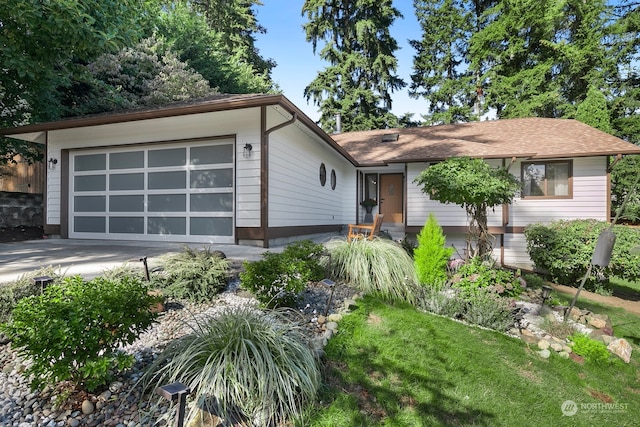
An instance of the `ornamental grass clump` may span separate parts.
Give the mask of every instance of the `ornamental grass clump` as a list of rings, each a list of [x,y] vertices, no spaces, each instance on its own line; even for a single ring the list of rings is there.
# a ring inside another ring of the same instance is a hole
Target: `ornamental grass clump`
[[[334,279],[348,284],[367,294],[375,295],[389,301],[402,301],[414,304],[416,300],[417,286],[418,282],[413,261],[401,246],[392,241],[376,238],[372,240],[358,239],[350,242],[340,239],[329,241],[326,246],[330,253],[330,264],[329,269]]]
[[[190,324],[191,333],[171,343],[159,357],[141,379],[146,391],[152,391],[158,386],[178,381],[191,388],[195,404],[190,410],[188,422],[205,413],[214,414],[230,425],[236,422],[259,426],[280,425],[301,415],[306,406],[313,401],[321,382],[320,364],[315,352],[311,348],[301,326],[294,324],[280,311],[261,311],[249,306],[233,306],[210,318],[193,320]]]
[[[167,296],[196,302],[206,302],[211,300],[227,286],[229,263],[220,251],[213,251],[208,247],[201,250],[195,250],[185,245],[183,251],[179,253],[166,255],[161,258],[162,264],[162,270],[161,274],[154,275],[153,280],[156,285],[162,289]]]

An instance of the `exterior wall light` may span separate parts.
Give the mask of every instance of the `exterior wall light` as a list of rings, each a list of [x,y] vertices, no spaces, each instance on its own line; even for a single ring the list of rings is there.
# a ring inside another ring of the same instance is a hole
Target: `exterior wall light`
[[[243,153],[243,157],[245,158],[249,158],[251,157],[251,153],[253,148],[251,144],[248,143],[244,145]]]

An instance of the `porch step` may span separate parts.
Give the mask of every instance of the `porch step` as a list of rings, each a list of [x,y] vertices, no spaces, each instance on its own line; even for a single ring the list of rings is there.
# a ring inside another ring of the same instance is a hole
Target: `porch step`
[[[393,240],[402,240],[405,235],[405,229],[404,224],[398,223],[386,223],[382,222],[381,231],[390,235]]]

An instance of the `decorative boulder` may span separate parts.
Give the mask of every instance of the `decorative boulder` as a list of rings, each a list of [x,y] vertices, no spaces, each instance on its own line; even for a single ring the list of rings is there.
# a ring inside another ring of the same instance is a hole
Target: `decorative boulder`
[[[608,345],[607,348],[610,352],[621,358],[625,363],[629,363],[631,358],[632,348],[628,341],[623,338],[615,340]]]

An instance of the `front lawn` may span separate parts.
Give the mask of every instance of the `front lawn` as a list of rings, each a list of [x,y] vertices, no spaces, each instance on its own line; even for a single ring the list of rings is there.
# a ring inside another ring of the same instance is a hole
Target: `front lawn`
[[[357,310],[344,318],[340,325],[340,331],[327,345],[327,385],[320,397],[321,403],[306,416],[300,425],[311,426],[355,426],[506,425],[636,425],[640,415],[640,408],[636,403],[640,395],[640,377],[637,352],[628,365],[616,360],[613,365],[600,367],[561,358],[555,354],[545,360],[520,340],[495,332],[468,326],[450,319],[416,311],[414,307],[389,305],[367,297]],[[577,414],[563,417],[562,405],[567,399],[577,403]],[[638,315],[628,321],[639,321]]]

